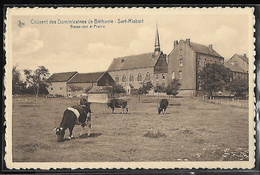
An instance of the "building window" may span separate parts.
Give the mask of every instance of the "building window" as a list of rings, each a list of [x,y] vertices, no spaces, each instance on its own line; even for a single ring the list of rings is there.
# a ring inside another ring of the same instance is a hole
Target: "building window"
[[[201,82],[199,80],[198,85],[198,89],[201,90]]]
[[[150,80],[150,73],[148,71],[146,74],[145,80]]]
[[[122,82],[126,82],[126,75],[124,73],[122,76]]]
[[[60,90],[62,90],[62,87],[60,87]]]
[[[142,81],[142,75],[143,74],[139,73],[138,72],[137,81]]]
[[[198,78],[201,78],[200,74],[201,72],[199,69],[198,74]]]
[[[134,77],[132,73],[131,73],[129,77],[129,82],[133,82],[134,81]]]
[[[117,82],[118,84],[119,80],[119,76],[117,74],[115,77],[115,82]]]
[[[204,61],[204,66],[206,66],[207,62],[206,63],[206,58]]]
[[[237,61],[234,61],[234,66],[237,66],[238,65]]]
[[[53,87],[51,87],[50,90],[53,90]]]
[[[156,80],[159,80],[159,76],[160,75],[156,74]]]
[[[182,71],[179,71],[179,79],[182,79]]]
[[[198,66],[201,66],[201,59],[199,57],[198,62]]]
[[[175,78],[175,74],[176,73],[172,72],[172,80],[176,79]]]
[[[162,87],[164,88],[165,87],[165,83],[162,83]]]
[[[166,75],[162,74],[162,79],[165,79],[165,76]]]
[[[179,66],[183,66],[183,58],[180,58],[179,61]]]
[[[179,51],[179,55],[182,56],[183,54],[183,52],[181,48]]]

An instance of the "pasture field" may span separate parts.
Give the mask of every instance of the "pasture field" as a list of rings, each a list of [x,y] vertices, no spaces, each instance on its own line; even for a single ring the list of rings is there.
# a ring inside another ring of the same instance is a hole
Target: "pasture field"
[[[18,96],[13,98],[12,133],[13,162],[123,162],[136,161],[140,162],[145,161],[233,161],[248,160],[248,121],[248,109],[232,107],[218,104],[212,104],[196,98],[172,98],[168,107],[165,115],[157,114],[158,103],[157,97],[147,96],[142,96],[142,103],[138,102],[138,97],[129,97],[128,100],[130,114],[121,114],[121,109],[115,109],[116,114],[111,114],[111,109],[107,108],[106,104],[91,103],[91,108],[93,112],[92,119],[92,133],[90,137],[86,135],[70,140],[58,143],[53,129],[59,125],[64,111],[68,106],[79,104],[79,98],[47,98],[39,97],[34,107],[34,97]],[[80,126],[76,125],[74,129],[74,135],[78,136],[80,132]],[[64,137],[68,138],[68,129]]]

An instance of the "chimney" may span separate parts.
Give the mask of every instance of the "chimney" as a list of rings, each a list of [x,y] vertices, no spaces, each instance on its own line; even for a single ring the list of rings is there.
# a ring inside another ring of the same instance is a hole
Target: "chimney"
[[[245,59],[246,58],[246,54],[244,54]]]
[[[212,53],[213,49],[213,45],[211,43],[209,46],[209,49]]]
[[[174,50],[178,44],[178,40],[175,40],[174,43]]]
[[[190,39],[186,39],[186,42],[189,46],[190,44]]]

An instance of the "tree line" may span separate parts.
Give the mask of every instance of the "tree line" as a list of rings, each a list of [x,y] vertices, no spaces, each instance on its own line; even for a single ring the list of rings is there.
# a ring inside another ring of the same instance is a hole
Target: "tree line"
[[[222,92],[225,90],[229,91],[231,95],[238,97],[244,97],[248,92],[249,84],[247,79],[238,78],[234,79],[231,71],[227,68],[220,64],[212,63],[214,64],[207,64],[198,75],[199,81],[199,89],[204,95],[213,96],[213,92]],[[24,69],[23,73],[25,77],[25,80],[22,79],[21,71],[18,68],[18,64],[12,67],[12,94],[34,94],[37,98],[41,94],[49,94],[47,89],[48,85],[46,82],[50,75],[49,70],[43,66],[39,66],[36,70]],[[141,94],[146,94],[152,90],[158,94],[158,100],[161,93],[165,93],[170,96],[176,96],[179,92],[181,85],[178,79],[173,79],[166,87],[159,85],[153,86],[152,82],[143,82],[141,87],[137,89],[132,88],[131,93],[134,95],[138,95],[140,99]],[[121,84],[115,84],[108,88],[109,92],[112,96],[119,93],[127,93]]]

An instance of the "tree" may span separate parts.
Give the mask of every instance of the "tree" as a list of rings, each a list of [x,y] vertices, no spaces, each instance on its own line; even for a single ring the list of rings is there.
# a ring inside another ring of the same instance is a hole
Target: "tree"
[[[21,76],[20,70],[17,69],[18,65],[17,63],[14,67],[13,65],[12,72],[12,94],[19,94],[23,92],[24,90],[25,92],[25,83],[22,81]]]
[[[158,85],[154,87],[154,91],[157,93],[158,93],[158,101],[159,99],[159,95],[160,93],[165,91],[165,87],[162,85]]]
[[[174,79],[165,89],[166,94],[169,95],[169,99],[170,101],[170,96],[173,95],[174,95],[174,97],[179,93],[179,89],[181,85],[181,82],[180,84],[178,79]]]
[[[38,97],[39,95],[40,87],[46,86],[45,87],[49,86],[45,83],[50,74],[48,69],[47,69],[43,66],[39,66],[38,69],[37,69],[34,71],[27,69],[24,70],[24,73],[26,78],[26,82],[28,86],[32,87],[34,91],[35,97]]]
[[[126,92],[122,85],[120,84],[114,83],[116,84],[114,84],[111,86],[107,86],[107,88],[109,92],[109,93],[111,96],[115,96],[115,94],[122,93],[126,93]]]
[[[220,64],[212,63],[214,64],[207,64],[199,74],[199,76],[201,80],[201,85],[202,91],[206,92],[211,97],[213,92],[223,91],[223,90],[228,88],[228,84],[232,75],[231,71],[227,68]]]
[[[248,80],[246,79],[235,79],[230,82],[228,90],[232,93],[233,93],[235,97],[244,97],[245,95],[245,93],[247,93],[249,89],[249,87]]]

